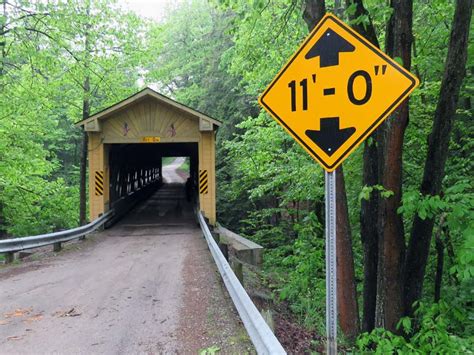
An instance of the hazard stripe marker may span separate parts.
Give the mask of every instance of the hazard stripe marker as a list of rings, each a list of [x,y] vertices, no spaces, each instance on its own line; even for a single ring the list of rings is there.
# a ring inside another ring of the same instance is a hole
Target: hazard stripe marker
[[[208,192],[208,175],[207,170],[201,170],[200,173],[199,186],[200,194],[207,194]]]
[[[103,171],[96,171],[95,174],[95,195],[97,196],[101,196],[103,195],[104,187],[104,176]]]

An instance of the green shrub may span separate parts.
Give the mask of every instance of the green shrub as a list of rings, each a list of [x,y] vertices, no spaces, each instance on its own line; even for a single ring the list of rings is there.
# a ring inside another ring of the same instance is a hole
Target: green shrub
[[[381,328],[377,328],[369,333],[364,333],[359,336],[356,342],[357,352],[365,352],[369,351],[378,354],[470,354],[474,348],[474,344],[472,336],[466,339],[455,335],[452,330],[452,323],[467,321],[464,312],[458,308],[450,306],[445,302],[441,302],[427,306],[421,303],[416,305],[415,317],[413,319],[406,317],[401,319],[398,325],[399,330],[403,331],[406,335],[406,337],[394,334]]]

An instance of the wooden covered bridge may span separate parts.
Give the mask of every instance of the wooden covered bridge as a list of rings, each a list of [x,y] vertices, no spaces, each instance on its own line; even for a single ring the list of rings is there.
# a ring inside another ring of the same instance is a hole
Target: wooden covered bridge
[[[215,149],[215,139],[216,131],[221,122],[158,93],[149,87],[131,96],[76,124],[88,133],[89,179],[89,195],[90,219],[93,220],[136,191],[150,184],[160,184],[162,177],[162,158],[169,156],[182,156],[190,158],[190,183],[198,198],[200,209],[213,225],[216,221]]]

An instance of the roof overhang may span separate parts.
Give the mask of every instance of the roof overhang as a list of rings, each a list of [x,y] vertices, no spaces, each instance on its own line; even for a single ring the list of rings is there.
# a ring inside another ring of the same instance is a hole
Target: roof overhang
[[[169,98],[147,87],[135,94],[101,111],[96,113],[88,118],[75,123],[75,127],[83,127],[87,131],[97,132],[100,131],[100,120],[110,117],[118,112],[123,110],[144,99],[150,97],[158,101],[171,106],[179,110],[199,119],[199,127],[201,131],[205,131],[214,130],[221,126],[222,122]]]

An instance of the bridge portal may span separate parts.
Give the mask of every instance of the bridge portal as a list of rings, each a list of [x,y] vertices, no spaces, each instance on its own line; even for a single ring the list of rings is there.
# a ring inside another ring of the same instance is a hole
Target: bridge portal
[[[76,124],[88,133],[89,182],[89,199],[90,219],[94,219],[134,193],[153,184],[160,184],[162,180],[162,158],[172,156],[189,157],[190,175],[188,183],[196,193],[201,211],[213,225],[216,221],[215,151],[215,134],[221,123],[216,120],[156,92],[149,87]]]

